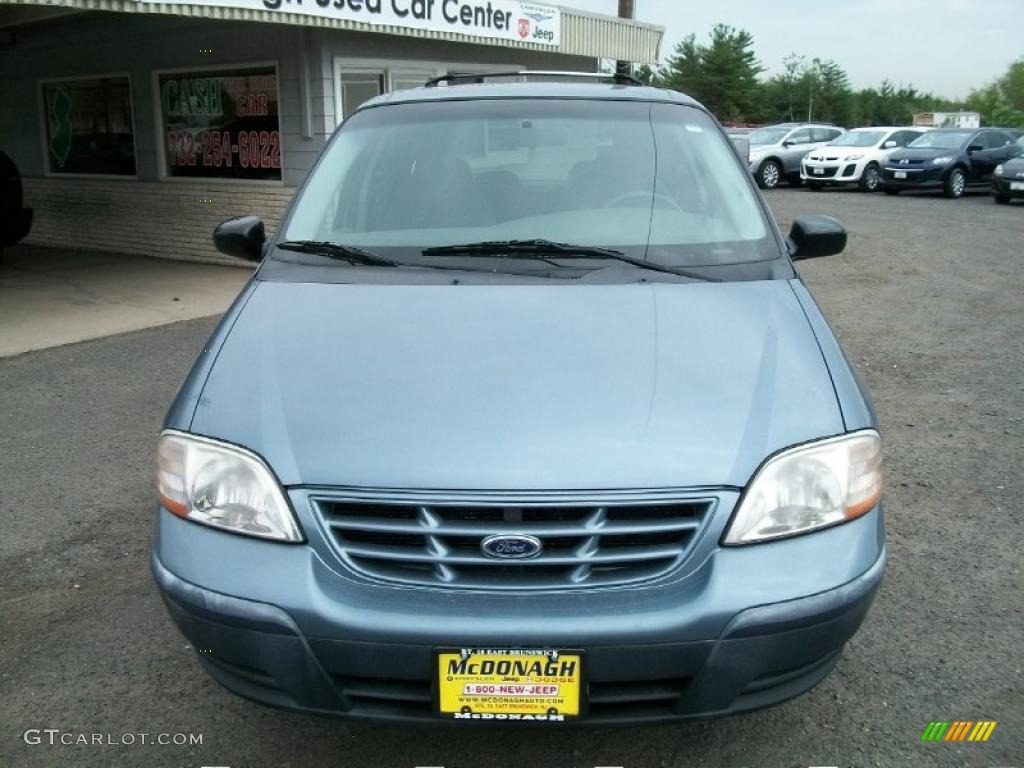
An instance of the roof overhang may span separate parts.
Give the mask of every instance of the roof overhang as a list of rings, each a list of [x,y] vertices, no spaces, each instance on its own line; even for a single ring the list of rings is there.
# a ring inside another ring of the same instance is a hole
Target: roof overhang
[[[664,33],[664,27],[555,5],[560,17],[560,34],[555,45],[418,27],[365,22],[356,19],[288,12],[283,2],[278,10],[268,10],[262,0],[203,0],[203,4],[187,4],[187,0],[164,2],[156,0],[0,0],[0,9],[9,6],[146,14],[164,14],[210,19],[260,22],[377,33],[482,45],[507,47],[597,58],[616,59],[652,65],[657,62]]]

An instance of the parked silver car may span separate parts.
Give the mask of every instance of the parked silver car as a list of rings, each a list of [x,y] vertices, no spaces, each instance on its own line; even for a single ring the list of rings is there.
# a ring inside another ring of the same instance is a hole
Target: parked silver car
[[[825,145],[846,132],[843,128],[832,125],[800,123],[784,123],[761,128],[748,134],[749,145],[749,167],[758,185],[762,188],[775,188],[783,179],[795,184],[800,184],[800,168],[803,157],[812,150]]]

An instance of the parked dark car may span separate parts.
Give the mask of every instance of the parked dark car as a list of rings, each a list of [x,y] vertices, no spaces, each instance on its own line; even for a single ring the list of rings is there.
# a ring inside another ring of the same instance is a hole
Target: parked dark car
[[[892,153],[883,171],[886,194],[896,194],[907,189],[940,189],[948,198],[959,198],[969,186],[989,185],[996,166],[1010,158],[1015,151],[1011,137],[1002,131],[994,129],[954,129],[935,129],[912,141],[905,149]]]
[[[218,249],[263,263],[212,335],[170,409],[159,441],[153,572],[171,615],[208,672],[231,691],[272,705],[322,714],[393,720],[638,722],[728,715],[784,701],[824,680],[867,614],[886,566],[879,436],[868,396],[791,261],[841,252],[847,233],[833,217],[798,215],[786,239],[715,117],[684,94],[619,83],[567,82],[449,83],[383,95],[361,106],[337,129],[269,242],[257,217],[230,219],[214,231]]]
[[[1012,198],[1024,198],[1024,134],[1017,141],[1015,146],[1016,156],[997,166],[993,176],[993,194],[995,201],[1000,204],[1008,204]]]
[[[23,205],[23,186],[21,176],[12,158],[0,151],[0,256],[2,256],[3,248],[15,244],[24,238],[30,231],[33,218],[33,210]]]

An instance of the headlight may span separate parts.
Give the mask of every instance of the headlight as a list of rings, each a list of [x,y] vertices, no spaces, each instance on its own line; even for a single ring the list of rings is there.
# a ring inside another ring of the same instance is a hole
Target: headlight
[[[940,156],[942,157],[937,157],[932,160],[932,163],[936,165],[942,165],[950,163],[954,160],[954,156]]]
[[[256,455],[237,447],[204,438],[166,430],[160,437],[158,449],[158,487],[161,503],[171,512],[190,520],[237,533],[281,541],[298,542],[303,539],[292,511],[278,483],[267,465]]]
[[[844,161],[854,161],[862,159],[865,156],[862,154],[855,154],[844,157]]]
[[[996,166],[994,170],[994,174],[997,176],[1002,176],[1004,172],[1004,168],[1002,164]]]
[[[864,514],[877,504],[881,495],[881,440],[876,430],[866,430],[785,450],[767,460],[756,473],[743,495],[723,540],[724,544],[747,544],[801,534],[848,521]]]

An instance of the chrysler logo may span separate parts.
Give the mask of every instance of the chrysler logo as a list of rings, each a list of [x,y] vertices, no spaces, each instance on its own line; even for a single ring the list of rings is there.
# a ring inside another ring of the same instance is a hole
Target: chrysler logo
[[[541,541],[533,536],[522,534],[499,534],[486,537],[481,543],[481,549],[484,554],[490,557],[500,559],[527,559],[535,557],[541,553],[542,549]]]

